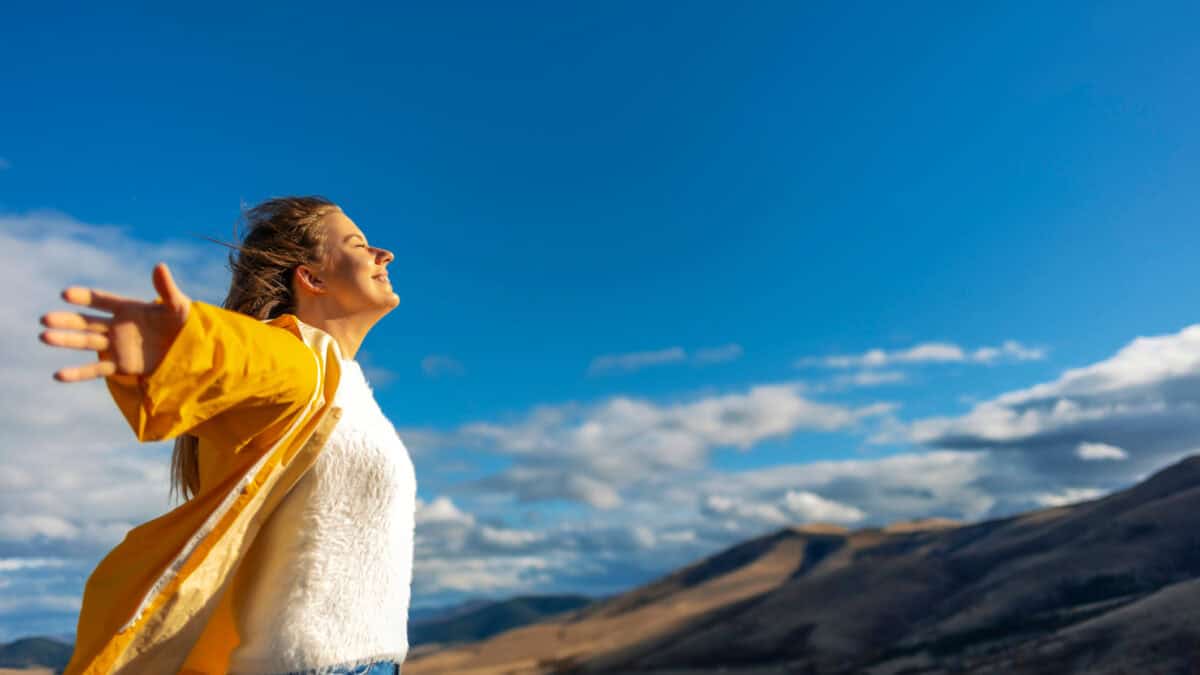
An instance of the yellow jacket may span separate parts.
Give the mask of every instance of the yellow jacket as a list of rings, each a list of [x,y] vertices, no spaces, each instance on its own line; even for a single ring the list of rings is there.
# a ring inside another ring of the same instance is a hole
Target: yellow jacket
[[[99,564],[86,582],[74,653],[63,675],[206,673],[225,673],[229,655],[239,642],[233,618],[240,598],[236,570],[264,521],[317,458],[342,411],[332,405],[340,375],[338,346],[330,335],[288,314],[266,322],[199,301],[193,301],[186,321],[159,366],[148,376],[117,375],[106,378],[108,389],[139,441],[157,441],[188,433],[199,437],[200,488],[197,495],[162,516],[135,527]]]

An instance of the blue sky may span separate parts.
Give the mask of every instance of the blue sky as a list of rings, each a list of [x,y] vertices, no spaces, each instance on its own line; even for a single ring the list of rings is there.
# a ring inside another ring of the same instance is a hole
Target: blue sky
[[[615,592],[774,526],[824,519],[855,527],[933,515],[973,520],[1115,490],[1199,446],[1177,379],[1190,377],[1197,300],[1198,75],[1197,8],[1187,3],[926,4],[757,3],[439,4],[438,8],[332,6],[12,8],[0,32],[0,209],[7,285],[23,298],[10,309],[8,380],[23,383],[4,424],[0,479],[0,640],[35,631],[69,633],[84,578],[126,529],[166,510],[166,443],[136,448],[100,382],[66,391],[48,377],[68,359],[36,343],[36,315],[58,307],[57,290],[71,283],[101,284],[149,297],[151,265],[166,259],[196,297],[219,305],[227,285],[222,249],[200,237],[230,238],[241,207],[273,195],[319,193],[338,201],[373,241],[397,253],[389,271],[402,304],[372,331],[360,354],[382,405],[415,457],[421,502],[415,603],[540,591]],[[1128,411],[1151,386],[1168,410]],[[91,455],[65,444],[67,426],[90,446]],[[90,484],[96,476],[145,491]]]

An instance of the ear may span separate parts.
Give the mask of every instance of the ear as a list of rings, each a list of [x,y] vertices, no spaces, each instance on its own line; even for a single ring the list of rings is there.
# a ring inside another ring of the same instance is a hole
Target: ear
[[[307,290],[310,294],[319,295],[326,292],[325,286],[319,277],[314,273],[312,269],[304,265],[296,267],[294,274],[294,282],[297,288]]]

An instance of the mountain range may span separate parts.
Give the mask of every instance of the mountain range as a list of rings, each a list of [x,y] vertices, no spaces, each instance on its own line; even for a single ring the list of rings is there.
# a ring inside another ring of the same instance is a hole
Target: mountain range
[[[485,640],[414,655],[404,665],[405,674],[602,673],[677,675],[700,672],[906,675],[954,673],[1139,674],[1200,672],[1200,532],[1195,528],[1200,507],[1200,455],[1163,469],[1137,485],[1095,500],[976,523],[930,520],[853,531],[830,525],[791,526],[736,545],[629,592]]]
[[[1200,673],[1200,532],[1195,528],[1200,507],[1200,454],[1171,465],[1134,486],[1099,499],[975,523],[932,519],[857,530],[818,524],[787,527],[738,544],[622,594],[597,600],[581,596],[530,596],[495,602],[476,599],[458,606],[413,613],[405,675],[435,674],[618,673],[625,675],[684,675],[694,673],[826,675],[947,675],[951,673],[1137,675]],[[59,671],[69,658],[70,645],[41,637],[0,645],[0,668],[44,665]]]
[[[593,602],[595,598],[579,595],[545,595],[541,596],[521,596],[503,600],[476,598],[445,607],[424,608],[410,612],[408,628],[411,654],[419,654],[425,649],[438,648],[444,645],[481,640],[512,628],[528,624],[565,611],[575,609]],[[60,673],[69,662],[74,646],[60,636],[40,636],[24,638],[5,644],[0,644],[0,675],[5,675],[9,668],[21,672],[33,668]]]

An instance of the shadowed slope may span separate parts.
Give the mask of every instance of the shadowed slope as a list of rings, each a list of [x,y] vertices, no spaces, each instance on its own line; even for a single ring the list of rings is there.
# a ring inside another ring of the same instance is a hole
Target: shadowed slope
[[[935,673],[996,667],[996,672],[1040,672],[1029,659],[1042,647],[1061,651],[1057,673],[1112,672],[1108,664],[1135,663],[1138,645],[1157,644],[1162,658],[1181,665],[1196,654],[1189,646],[1198,632],[1194,606],[1200,606],[1200,534],[1194,534],[1194,514],[1200,510],[1200,457],[1191,457],[1154,475],[1143,483],[1100,500],[963,526],[936,520],[849,532],[838,528],[790,528],[740,544],[647,585],[601,603],[473,645],[430,655],[405,664],[406,673],[576,672],[679,673],[725,668],[730,672],[893,673]],[[1109,660],[1101,666],[1077,655],[1102,643],[1109,646]],[[1154,624],[1148,617],[1169,617]]]
[[[553,668],[551,664],[579,660],[626,648],[651,636],[671,634],[686,627],[689,619],[760,596],[784,582],[802,561],[810,536],[794,530],[786,530],[739,545],[634,591],[548,621],[510,631],[487,641],[432,654],[405,663],[405,673],[540,672]]]

